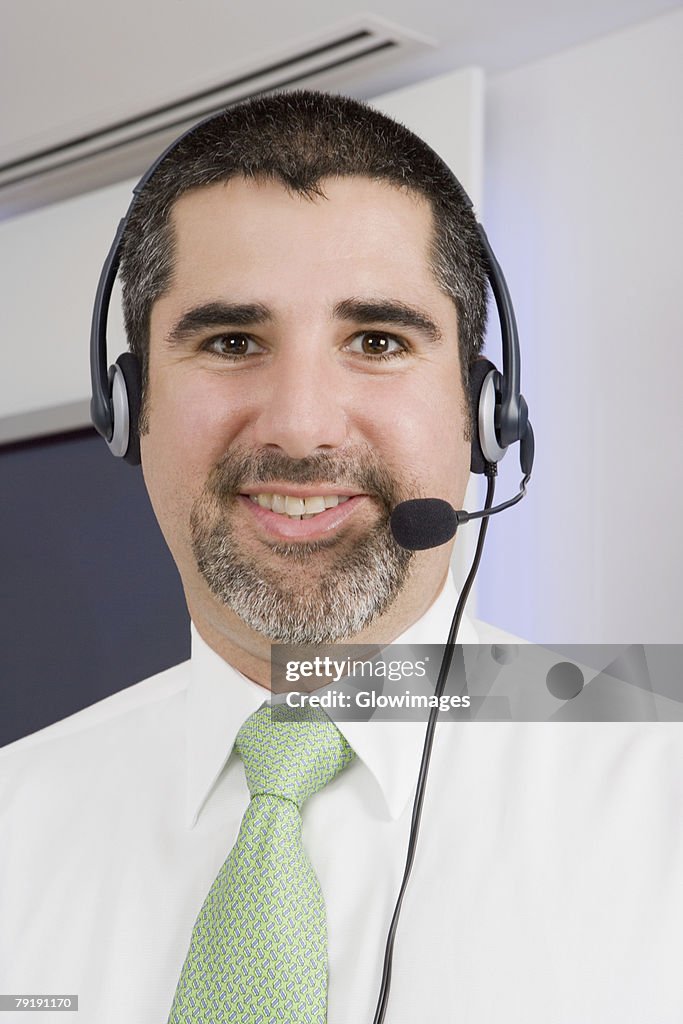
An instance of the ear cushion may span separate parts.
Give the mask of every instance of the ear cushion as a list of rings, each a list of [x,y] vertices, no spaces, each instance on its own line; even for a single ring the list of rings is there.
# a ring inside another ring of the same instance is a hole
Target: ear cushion
[[[123,375],[127,392],[129,412],[129,441],[124,460],[131,465],[140,465],[140,454],[139,425],[141,407],[142,389],[140,364],[136,356],[131,353],[127,352],[120,355],[116,361]]]
[[[490,371],[496,369],[495,365],[484,357],[480,357],[471,364],[469,372],[469,391],[472,422],[471,459],[471,472],[481,474],[485,472],[487,461],[481,448],[479,430],[479,411],[480,397],[483,383]]]

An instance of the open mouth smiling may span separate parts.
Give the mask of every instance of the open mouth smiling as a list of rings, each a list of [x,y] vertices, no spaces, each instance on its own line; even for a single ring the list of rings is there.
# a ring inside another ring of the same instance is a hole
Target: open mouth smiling
[[[324,489],[283,487],[268,490],[264,484],[261,488],[251,488],[241,492],[239,496],[240,501],[253,517],[253,521],[269,533],[283,538],[308,540],[329,533],[345,523],[368,498],[366,494],[354,493],[345,488],[333,491]]]

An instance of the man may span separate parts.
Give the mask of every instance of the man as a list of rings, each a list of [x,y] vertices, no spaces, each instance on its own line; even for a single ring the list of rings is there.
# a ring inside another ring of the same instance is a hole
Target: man
[[[193,624],[193,659],[9,748],[2,761],[2,983],[6,992],[79,993],[81,1021],[104,1022],[372,1020],[380,982],[386,936],[401,879],[424,732],[423,723],[340,722],[338,772],[286,820],[277,884],[273,882],[273,852],[257,854],[255,801],[265,795],[251,782],[244,728],[269,694],[271,643],[440,643],[446,638],[456,598],[448,570],[451,544],[412,556],[395,545],[388,527],[388,512],[404,498],[438,495],[461,508],[470,465],[469,367],[481,349],[485,322],[485,272],[473,217],[443,166],[412,134],[358,103],[304,92],[255,100],[202,127],[170,153],[138,199],[124,241],[122,272],[127,332],[142,369],[141,457],[149,497],[181,575]],[[670,972],[683,908],[680,857],[662,853],[680,832],[669,811],[683,779],[677,738],[644,726],[583,727],[450,723],[438,727],[420,842],[396,941],[388,1021],[499,1022],[675,1021],[683,1016],[683,998]],[[296,911],[263,912],[273,885],[289,884]],[[458,639],[469,644],[493,635],[465,620]],[[654,769],[667,779],[668,793],[642,788]]]

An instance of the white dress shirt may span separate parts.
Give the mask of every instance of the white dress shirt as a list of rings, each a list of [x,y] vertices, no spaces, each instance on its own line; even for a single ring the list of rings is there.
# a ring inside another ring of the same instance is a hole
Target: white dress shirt
[[[683,1020],[683,731],[678,724],[486,723],[444,721],[437,727],[418,850],[396,940],[387,1024],[431,1021],[476,1024],[680,1024]],[[242,763],[231,750],[240,725],[269,695],[222,660],[192,631],[192,660],[150,678],[0,751],[0,994],[78,994],[80,1024],[165,1024],[198,911],[238,832],[249,798]],[[410,820],[425,725],[407,722],[340,722],[358,758],[303,808],[303,841],[325,894],[329,940],[329,1024],[371,1024],[378,994],[386,936],[404,866]],[[406,644],[444,642],[456,597],[451,581],[425,616],[399,639]],[[505,642],[501,634],[464,619],[460,642]],[[0,1024],[26,1021],[24,1013],[1,1013]],[[55,1022],[53,1012],[35,1011],[30,1020]]]

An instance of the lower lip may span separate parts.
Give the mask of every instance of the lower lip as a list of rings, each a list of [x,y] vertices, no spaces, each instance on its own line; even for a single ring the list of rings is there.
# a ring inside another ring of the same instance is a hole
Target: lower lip
[[[280,539],[308,541],[318,539],[330,534],[350,518],[367,497],[365,494],[352,497],[347,501],[317,514],[312,519],[302,520],[293,519],[260,506],[244,495],[238,495],[239,500],[249,511],[258,525],[273,537]]]

